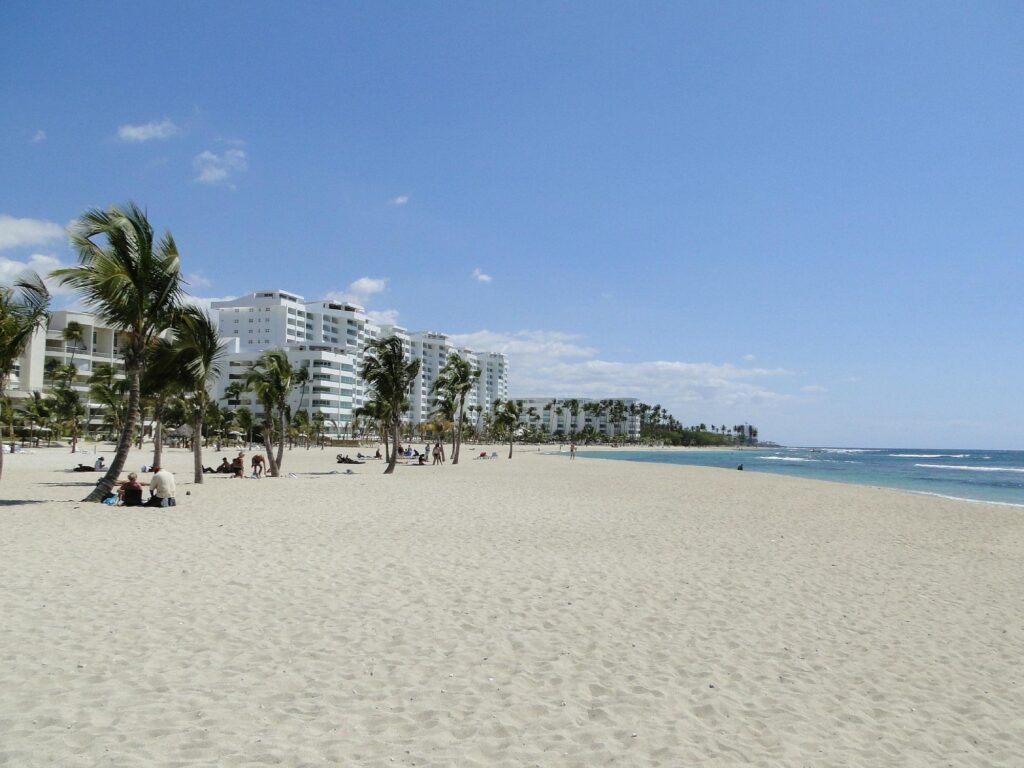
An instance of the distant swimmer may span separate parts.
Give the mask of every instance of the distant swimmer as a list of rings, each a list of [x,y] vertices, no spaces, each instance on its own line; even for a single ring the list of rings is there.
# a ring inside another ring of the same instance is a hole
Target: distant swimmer
[[[736,469],[742,471],[744,470],[744,468],[743,464],[739,464]]]

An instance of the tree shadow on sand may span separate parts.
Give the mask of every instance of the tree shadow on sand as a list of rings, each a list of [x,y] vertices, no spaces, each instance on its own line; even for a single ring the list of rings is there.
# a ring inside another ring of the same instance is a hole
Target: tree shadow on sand
[[[17,506],[21,505],[40,504],[47,503],[46,500],[33,499],[29,500],[5,499],[0,499],[0,507]]]

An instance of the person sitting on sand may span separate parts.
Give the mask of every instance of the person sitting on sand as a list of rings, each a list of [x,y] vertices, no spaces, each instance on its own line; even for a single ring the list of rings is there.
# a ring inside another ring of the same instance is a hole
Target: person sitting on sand
[[[106,469],[104,461],[105,461],[104,457],[100,455],[97,459],[93,467],[94,471],[103,471]]]
[[[221,473],[229,474],[233,471],[230,463],[226,457],[222,457],[222,463],[217,467],[216,472]]]
[[[262,477],[264,473],[264,462],[265,460],[262,454],[255,454],[252,458],[252,469],[253,477],[258,479]]]
[[[426,466],[426,454],[417,454],[417,466]]]
[[[138,506],[143,506],[143,489],[137,478],[136,472],[129,472],[127,480],[119,484],[119,488],[117,496],[117,504],[125,507]]]
[[[238,456],[232,460],[230,467],[231,475],[232,478],[242,478],[244,474],[244,456],[245,456],[244,452],[239,452]]]
[[[378,447],[375,454],[374,459],[378,459],[378,460],[382,458],[382,455],[380,450]]]
[[[176,506],[175,493],[176,489],[173,474],[157,465],[153,465],[154,473],[150,483],[151,496],[145,507],[171,507]]]

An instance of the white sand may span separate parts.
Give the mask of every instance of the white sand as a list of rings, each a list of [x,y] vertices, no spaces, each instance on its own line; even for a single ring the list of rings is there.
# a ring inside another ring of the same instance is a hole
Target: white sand
[[[6,457],[0,495],[0,765],[11,766],[896,766],[1024,766],[1024,566],[1024,515],[1021,510],[743,472],[552,457],[498,448],[501,460],[379,474],[381,465],[353,467],[357,474],[240,481],[212,475],[202,487],[191,484],[191,455],[172,450],[164,463],[178,475],[178,508],[128,509],[78,503],[89,477],[56,471],[76,459],[62,449]],[[337,469],[332,453],[297,449],[287,454],[285,471],[326,472]]]

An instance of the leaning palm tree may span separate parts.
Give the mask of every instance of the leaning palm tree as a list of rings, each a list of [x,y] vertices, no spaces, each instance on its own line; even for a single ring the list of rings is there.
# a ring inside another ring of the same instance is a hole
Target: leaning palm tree
[[[508,400],[499,400],[494,403],[493,418],[493,423],[496,430],[501,434],[507,436],[509,443],[509,452],[508,459],[512,458],[514,438],[522,412],[522,401]]]
[[[44,327],[48,316],[47,310],[50,296],[41,279],[33,272],[16,281],[13,287],[0,286],[0,398],[4,398],[4,391],[15,366],[37,330]],[[0,478],[3,470],[3,451],[0,449]]]
[[[455,403],[455,418],[456,426],[454,432],[452,459],[452,465],[458,464],[464,423],[465,403],[467,397],[476,385],[481,375],[481,370],[472,366],[469,361],[456,354],[451,354],[447,359],[445,364],[439,372],[438,378],[433,387],[435,392],[445,392]]]
[[[114,207],[106,211],[94,209],[88,211],[70,228],[71,241],[78,254],[80,265],[56,270],[53,274],[61,283],[77,290],[82,300],[108,325],[123,333],[122,347],[129,390],[127,413],[118,441],[116,453],[106,474],[85,500],[98,502],[109,495],[127,459],[140,407],[140,380],[152,342],[168,328],[182,297],[178,249],[169,232],[154,242],[154,233],[145,213],[132,202],[123,209]]]
[[[192,305],[188,305],[181,310],[175,324],[175,338],[173,344],[190,406],[191,425],[193,432],[194,482],[199,484],[203,483],[202,446],[202,429],[211,401],[209,390],[221,374],[221,366],[226,353],[215,323],[206,311]]]
[[[265,351],[245,375],[246,386],[253,391],[262,406],[263,412],[263,436],[268,455],[268,469],[270,476],[279,476],[282,460],[288,421],[288,400],[292,387],[294,375],[294,369],[284,351],[279,349]],[[277,452],[274,456],[274,441],[277,437]]]
[[[373,340],[367,347],[360,372],[361,377],[375,394],[377,398],[391,407],[388,416],[393,448],[384,474],[393,473],[397,462],[397,448],[399,444],[401,419],[409,391],[420,369],[420,361],[406,359],[401,340],[395,336]]]

